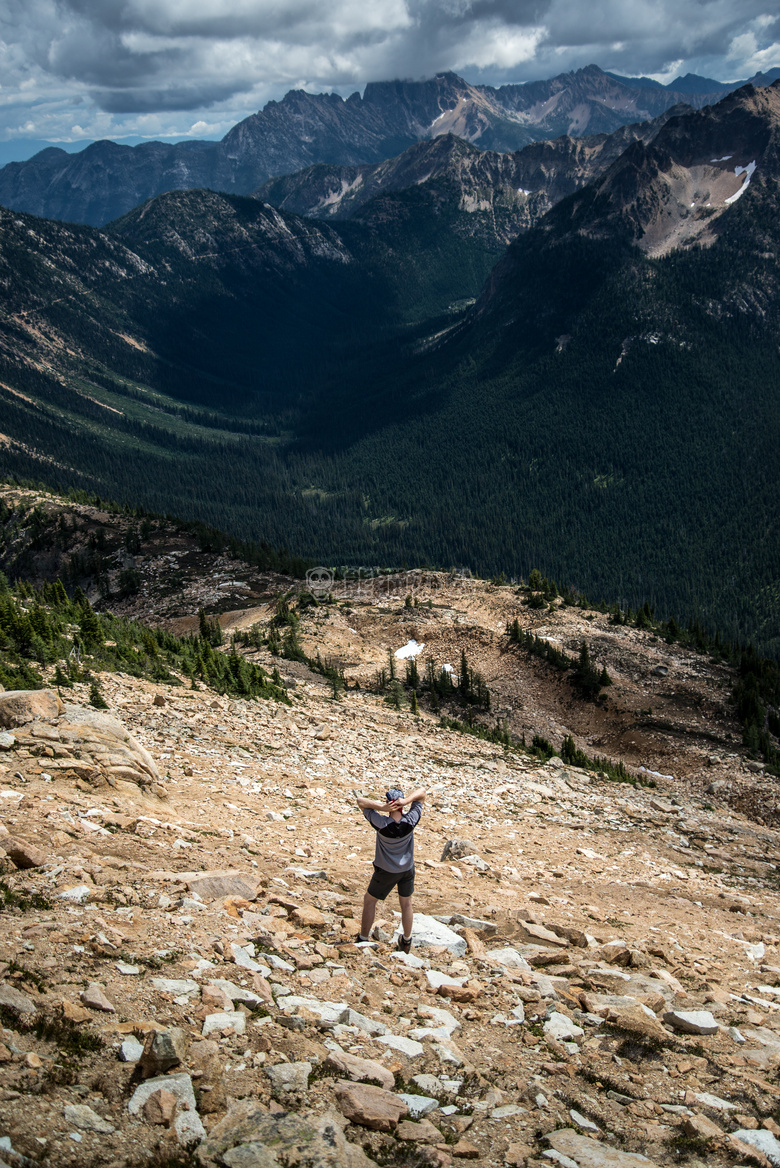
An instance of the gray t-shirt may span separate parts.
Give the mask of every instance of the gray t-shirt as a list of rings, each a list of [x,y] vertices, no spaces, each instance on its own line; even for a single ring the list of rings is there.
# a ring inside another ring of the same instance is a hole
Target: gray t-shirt
[[[422,801],[415,801],[397,823],[394,819],[372,809],[364,809],[363,815],[376,831],[375,866],[385,871],[396,874],[408,871],[414,867],[414,830],[421,817],[423,806]]]

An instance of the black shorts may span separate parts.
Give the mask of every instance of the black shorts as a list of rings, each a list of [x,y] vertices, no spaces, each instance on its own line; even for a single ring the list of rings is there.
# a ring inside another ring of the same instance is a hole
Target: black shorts
[[[374,865],[374,872],[367,891],[370,896],[383,901],[396,885],[400,897],[408,897],[412,895],[414,888],[415,867],[404,872],[398,873],[391,873]]]

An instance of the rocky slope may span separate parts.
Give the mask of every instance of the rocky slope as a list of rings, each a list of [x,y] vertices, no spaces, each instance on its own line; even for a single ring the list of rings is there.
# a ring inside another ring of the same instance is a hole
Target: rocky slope
[[[675,248],[715,242],[723,215],[751,185],[772,187],[778,175],[780,130],[780,81],[762,90],[747,85],[710,108],[671,117],[650,142],[635,142],[585,194],[574,198],[559,219],[581,233],[604,238],[622,229],[630,234],[640,247],[650,255],[663,255]]]
[[[220,143],[197,142],[171,145],[148,143],[134,148],[101,141],[74,155],[52,147],[25,162],[7,164],[0,172],[0,205],[46,217],[100,225],[120,216],[152,196],[178,188],[205,187],[246,195],[271,176],[291,173],[318,163],[342,166],[373,164],[394,156],[415,142],[451,133],[494,151],[511,151],[537,140],[562,135],[609,133],[628,123],[651,119],[683,100],[699,107],[722,93],[676,92],[666,87],[637,88],[592,66],[545,81],[499,87],[473,86],[450,72],[422,82],[395,81],[369,84],[361,97],[357,92],[345,101],[337,95],[294,91],[233,127]]]
[[[397,157],[381,163],[351,167],[322,164],[266,182],[255,193],[258,198],[296,214],[325,219],[355,218],[372,221],[372,199],[418,185],[441,203],[455,200],[462,219],[458,228],[463,232],[481,231],[503,245],[537,221],[552,205],[602,174],[635,140],[650,141],[669,114],[651,121],[626,126],[612,133],[579,138],[564,136],[551,141],[536,142],[512,154],[480,149],[450,133],[414,145]]]
[[[438,658],[465,649],[491,676],[503,712],[542,729],[562,726],[561,702],[543,722],[546,665],[517,658],[498,645],[513,589],[422,574],[339,584],[335,604],[307,610],[301,635],[308,651],[340,656],[350,687],[341,702],[306,667],[281,662],[291,681],[291,705],[227,700],[210,692],[103,674],[102,689],[136,759],[150,755],[159,775],[154,790],[101,764],[102,745],[73,739],[70,720],[88,696],[79,683],[64,714],[54,694],[27,699],[0,694],[2,909],[0,948],[0,1149],[8,1164],[145,1165],[164,1161],[249,1168],[451,1164],[466,1160],[538,1168],[552,1159],[582,1168],[779,1163],[776,1070],[780,1066],[778,832],[730,808],[723,793],[754,789],[736,748],[721,675],[697,655],[670,653],[635,630],[607,629],[588,611],[520,612],[522,622],[563,643],[586,630],[617,674],[615,706],[650,699],[688,713],[677,734],[675,761],[646,738],[638,752],[658,774],[655,789],[606,782],[600,775],[446,730],[430,715],[393,710],[363,683],[415,633]],[[383,904],[372,945],[353,944],[374,847],[371,832],[354,807],[352,790],[379,794],[390,782],[430,792],[417,838],[414,947],[408,956],[395,952],[395,901]],[[139,557],[150,618],[164,602],[168,619],[182,629],[195,620],[196,591],[173,613],[143,555]],[[270,607],[253,605],[222,615],[224,628],[268,622]],[[700,758],[706,734],[713,760]]]

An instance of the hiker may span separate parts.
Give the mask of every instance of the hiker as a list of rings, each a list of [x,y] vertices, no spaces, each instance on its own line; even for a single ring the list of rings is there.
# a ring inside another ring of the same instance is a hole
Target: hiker
[[[357,938],[358,943],[368,941],[375,917],[377,901],[384,901],[390,891],[397,886],[401,911],[401,930],[398,937],[397,949],[408,954],[411,948],[413,920],[412,897],[414,886],[414,830],[421,817],[426,793],[424,789],[416,789],[407,797],[399,788],[391,788],[386,793],[386,803],[366,799],[356,794],[357,805],[376,832],[376,844],[373,875],[364,897],[360,932]]]

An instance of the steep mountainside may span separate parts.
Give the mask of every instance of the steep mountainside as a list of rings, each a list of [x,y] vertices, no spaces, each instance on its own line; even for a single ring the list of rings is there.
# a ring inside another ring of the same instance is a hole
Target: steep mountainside
[[[609,237],[624,229],[647,253],[657,255],[694,243],[711,244],[718,233],[723,213],[739,199],[752,183],[771,186],[776,181],[780,151],[780,81],[761,90],[748,86],[726,97],[718,105],[690,115],[685,113],[672,117],[651,141],[634,143],[586,193],[575,197],[553,217],[558,231],[565,222],[576,233]]]
[[[376,195],[423,184],[429,191],[441,191],[443,198],[452,198],[452,187],[457,188],[459,209],[466,213],[461,230],[477,230],[477,222],[504,244],[535,222],[558,201],[604,172],[634,140],[650,141],[670,114],[669,110],[656,120],[624,127],[609,135],[575,138],[564,136],[554,140],[534,143],[511,155],[480,149],[449,133],[428,142],[415,144],[396,158],[378,164],[350,167],[320,165],[264,183],[256,193],[259,198],[298,214],[325,219],[362,218],[364,208]]]
[[[451,133],[492,151],[513,151],[529,143],[558,136],[609,133],[624,125],[654,118],[681,101],[700,106],[719,96],[631,86],[593,66],[545,81],[500,87],[472,86],[451,72],[423,82],[394,81],[368,84],[362,97],[356,93],[346,100],[334,94],[314,95],[295,90],[233,127],[220,143],[146,144],[134,148],[101,141],[74,155],[48,148],[26,162],[9,164],[0,170],[0,204],[46,217],[102,225],[157,194],[173,189],[203,187],[247,195],[270,177],[287,174],[321,163],[338,166],[373,164],[395,156],[413,143]]]

